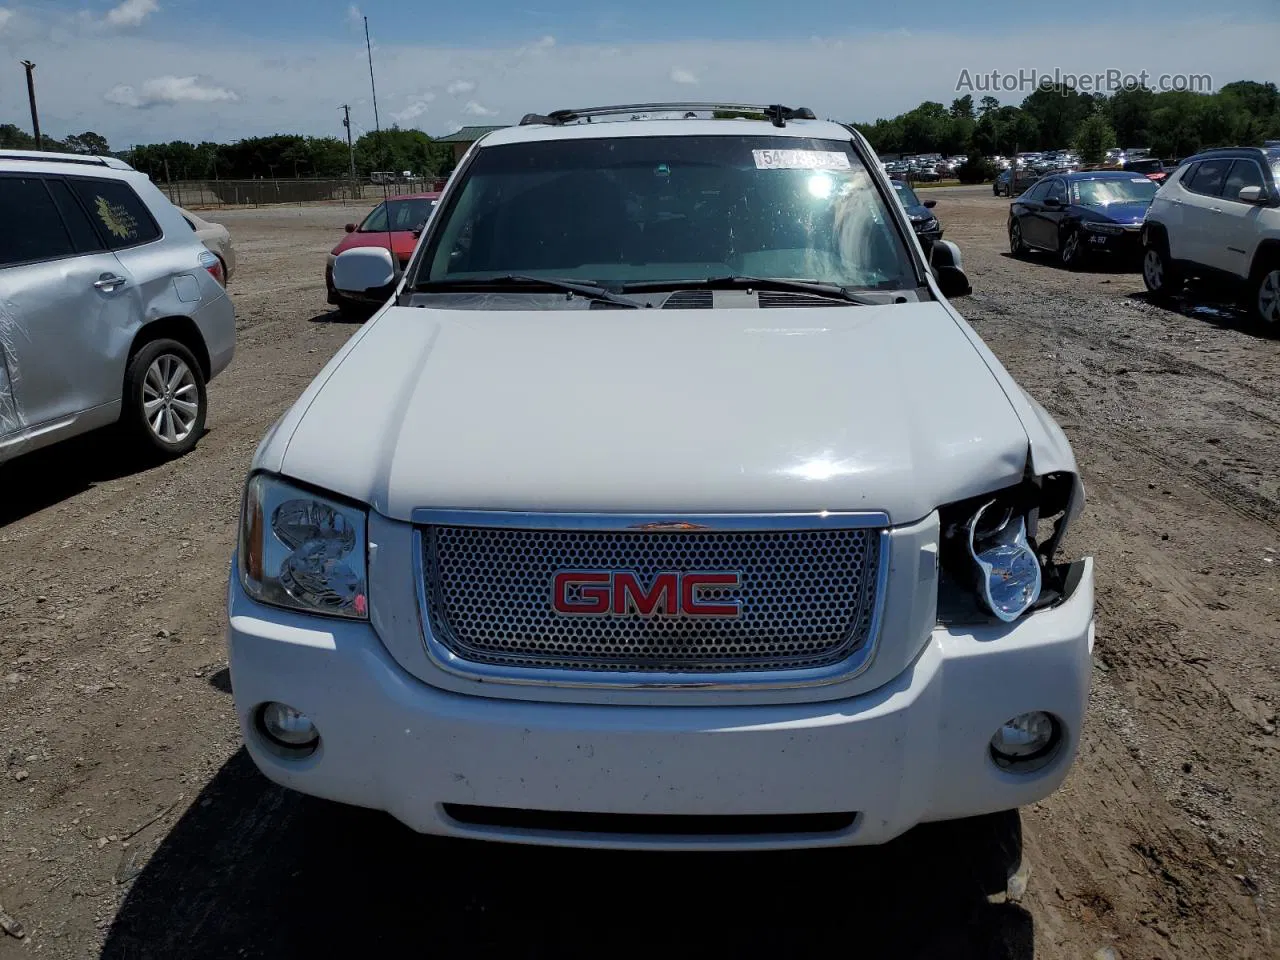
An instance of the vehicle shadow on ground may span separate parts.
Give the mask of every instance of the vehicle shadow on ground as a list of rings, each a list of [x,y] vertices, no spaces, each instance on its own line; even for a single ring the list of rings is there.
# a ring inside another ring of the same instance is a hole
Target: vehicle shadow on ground
[[[1033,920],[1020,906],[989,902],[988,895],[1004,890],[1022,855],[1018,814],[920,828],[882,848],[741,854],[630,853],[542,848],[422,837],[384,815],[305,798],[267,783],[242,749],[222,769],[162,842],[128,892],[100,955],[107,960],[317,957],[484,956],[518,957],[641,956],[892,957],[896,960],[1030,960],[1033,955]]]
[[[1247,311],[1241,307],[1231,292],[1211,285],[1197,284],[1191,285],[1166,302],[1153,299],[1145,292],[1130,294],[1131,299],[1146,302],[1172,313],[1203,321],[1223,329],[1236,331],[1259,340],[1269,339],[1268,332],[1260,328]]]
[[[372,316],[373,310],[366,316],[361,316],[346,314],[334,307],[325,312],[309,318],[307,322],[315,324],[325,324],[358,327],[368,320]]]
[[[1141,262],[1125,259],[1119,256],[1099,255],[1087,260],[1079,267],[1073,268],[1065,266],[1054,252],[1037,251],[1018,257],[1006,250],[999,255],[1006,259],[1017,262],[1048,267],[1067,273],[1117,275],[1141,274]]]
[[[0,466],[0,488],[5,492],[0,501],[0,528],[76,495],[98,484],[145,472],[159,465],[159,461],[137,453],[114,429],[103,429],[64,441],[19,457]]]

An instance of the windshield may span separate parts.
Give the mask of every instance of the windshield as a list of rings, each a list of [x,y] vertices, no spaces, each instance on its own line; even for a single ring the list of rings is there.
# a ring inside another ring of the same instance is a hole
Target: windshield
[[[481,149],[466,170],[423,255],[416,284],[511,275],[567,279],[609,286],[736,276],[802,279],[862,289],[912,289],[918,284],[912,263],[870,175],[847,142],[768,136],[713,135],[701,136],[562,139]]]
[[[1117,178],[1097,179],[1077,181],[1073,186],[1077,197],[1076,203],[1087,206],[1105,206],[1118,203],[1122,204],[1148,202],[1153,198],[1158,190],[1158,186],[1148,178],[1136,176],[1129,178]]]
[[[422,225],[428,219],[435,204],[434,200],[427,198],[416,198],[401,200],[391,200],[378,205],[366,218],[359,228],[359,232],[410,231]],[[390,213],[390,226],[388,226],[388,209]]]
[[[904,183],[898,181],[894,181],[894,185],[904,206],[908,207],[913,206],[920,205],[920,200],[911,187]]]

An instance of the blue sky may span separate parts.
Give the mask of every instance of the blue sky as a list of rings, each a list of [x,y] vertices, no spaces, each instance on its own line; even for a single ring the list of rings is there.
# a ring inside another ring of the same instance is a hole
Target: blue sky
[[[357,131],[373,127],[361,17],[368,14],[374,40],[381,119],[444,134],[463,124],[515,122],[524,112],[599,102],[738,99],[802,103],[824,116],[860,120],[895,114],[927,98],[949,102],[960,74],[1026,70],[1092,73],[1111,69],[1211,76],[1214,87],[1243,78],[1280,81],[1280,4],[1273,0],[1238,0],[1208,15],[1203,0],[1162,0],[1157,8],[1096,0],[1010,6],[1000,0],[915,0],[911,4],[738,0],[731,4],[680,0],[590,3],[583,0],[489,0],[483,6],[390,0],[61,0],[0,0],[0,82],[0,122],[28,123],[19,57],[36,61],[43,127],[55,136],[94,128],[119,146],[160,139],[222,140],[280,131],[341,135],[339,103],[351,103]],[[1018,102],[1025,90],[1000,95],[1005,102]]]

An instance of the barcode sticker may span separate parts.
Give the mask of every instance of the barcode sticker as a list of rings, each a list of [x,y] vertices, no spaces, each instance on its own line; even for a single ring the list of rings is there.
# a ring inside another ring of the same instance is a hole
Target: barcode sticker
[[[843,152],[833,151],[766,149],[752,151],[756,168],[765,169],[838,170],[851,168],[849,156]]]

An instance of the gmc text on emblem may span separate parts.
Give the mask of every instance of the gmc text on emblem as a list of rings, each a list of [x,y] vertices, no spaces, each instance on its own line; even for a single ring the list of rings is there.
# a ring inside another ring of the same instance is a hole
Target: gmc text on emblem
[[[736,617],[741,613],[740,601],[724,597],[723,591],[736,590],[741,584],[740,574],[721,572],[665,572],[656,575],[647,587],[635,573],[628,571],[584,571],[564,570],[554,574],[552,586],[552,605],[556,613],[562,615],[626,616],[631,615],[647,616]],[[718,597],[706,597],[707,591],[718,591]]]

